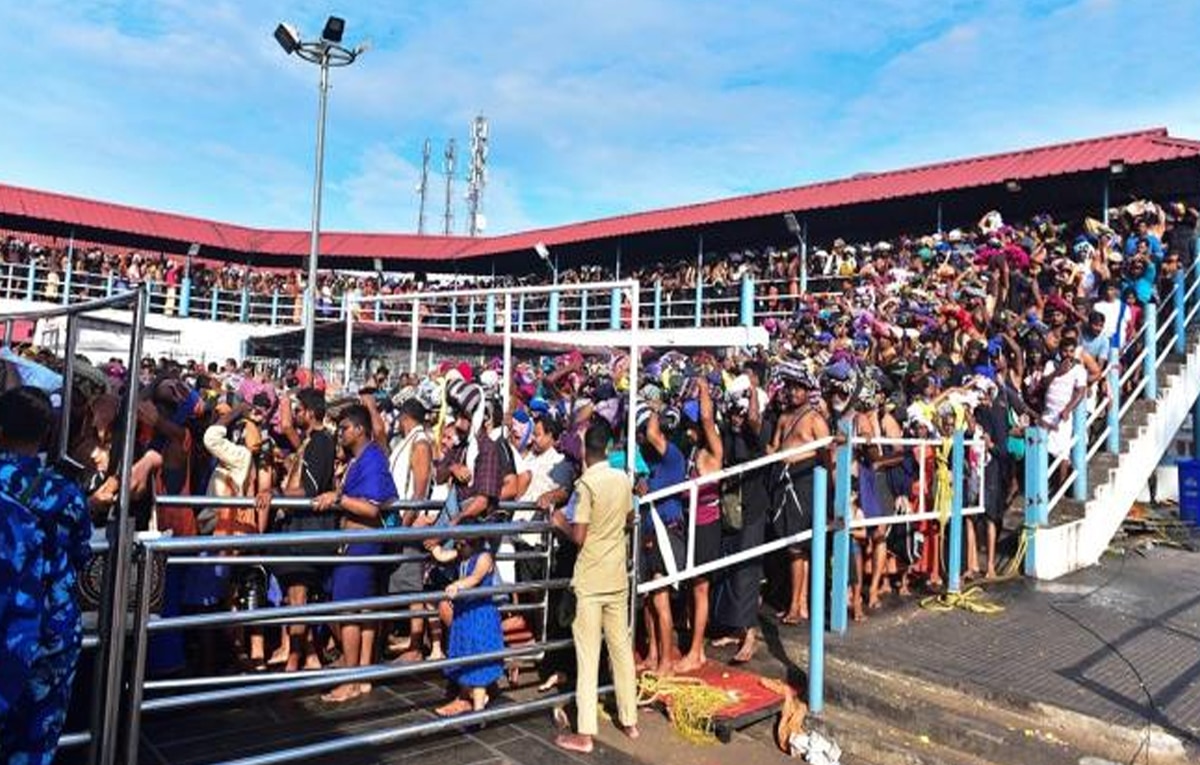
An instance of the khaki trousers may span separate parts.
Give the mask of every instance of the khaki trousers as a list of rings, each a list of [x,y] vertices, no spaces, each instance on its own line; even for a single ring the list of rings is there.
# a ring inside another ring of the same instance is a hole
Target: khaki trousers
[[[607,594],[581,595],[577,598],[576,615],[572,626],[577,662],[576,701],[577,709],[577,733],[595,736],[598,731],[598,683],[602,636],[607,646],[615,689],[619,723],[623,726],[632,726],[637,724],[637,697],[636,674],[628,616],[629,595],[626,590]]]

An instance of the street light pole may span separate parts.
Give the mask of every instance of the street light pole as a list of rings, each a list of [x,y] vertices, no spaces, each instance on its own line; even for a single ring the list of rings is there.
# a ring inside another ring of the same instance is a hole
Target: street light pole
[[[345,23],[342,18],[330,16],[318,41],[303,41],[296,27],[285,23],[278,24],[273,36],[287,55],[296,54],[299,58],[320,66],[319,92],[310,245],[305,292],[303,366],[312,370],[314,359],[317,284],[323,180],[324,147],[330,68],[350,65],[368,48],[364,44],[352,49],[341,46]]]
[[[315,303],[317,299],[317,283],[323,180],[323,158],[329,82],[329,60],[328,51],[323,51],[320,64],[319,105],[317,122],[315,166],[312,206],[311,231],[306,286],[307,299],[305,303],[304,322],[303,367],[313,371],[315,336]]]

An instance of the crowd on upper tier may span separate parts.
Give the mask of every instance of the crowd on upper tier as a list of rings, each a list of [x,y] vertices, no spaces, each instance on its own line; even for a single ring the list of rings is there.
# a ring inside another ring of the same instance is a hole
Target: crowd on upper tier
[[[431,527],[427,539],[390,550],[377,543],[347,543],[337,564],[173,566],[167,569],[164,615],[355,600],[385,593],[427,593],[413,618],[388,622],[356,614],[329,628],[314,624],[155,636],[150,669],[157,675],[371,665],[384,655],[411,661],[475,655],[547,635],[575,637],[576,654],[550,653],[539,668],[548,687],[574,676],[580,693],[578,731],[563,746],[587,749],[596,726],[595,691],[601,634],[609,641],[622,728],[637,733],[631,691],[634,663],[663,672],[691,670],[709,660],[710,641],[736,643],[733,661],[745,661],[756,651],[761,597],[785,625],[808,618],[808,549],[800,544],[648,596],[633,647],[620,640],[628,599],[626,519],[632,498],[823,438],[849,424],[864,441],[853,449],[854,515],[873,519],[927,508],[945,516],[951,500],[948,437],[958,429],[968,434],[967,503],[982,501],[986,512],[967,525],[966,576],[995,576],[998,540],[1016,529],[1005,516],[1023,481],[1024,429],[1035,423],[1049,430],[1053,458],[1070,448],[1072,412],[1103,394],[1108,364],[1128,365],[1146,339],[1137,332],[1149,303],[1168,321],[1175,274],[1195,263],[1196,210],[1139,200],[1099,220],[1010,222],[993,210],[972,227],[860,246],[837,240],[811,252],[811,271],[840,279],[831,293],[800,294],[795,253],[743,253],[704,266],[706,283],[734,285],[747,273],[762,281],[767,347],[710,352],[646,351],[633,368],[623,353],[551,355],[512,366],[447,361],[419,375],[372,369],[372,379],[351,394],[292,364],[275,372],[231,359],[223,365],[145,359],[138,369],[77,362],[64,461],[42,468],[38,453],[56,454],[63,362],[43,348],[0,350],[0,503],[7,507],[0,584],[23,593],[21,609],[0,611],[9,646],[24,639],[15,666],[0,668],[0,719],[8,736],[23,693],[32,695],[51,718],[37,740],[4,744],[34,748],[58,737],[57,701],[65,700],[79,638],[78,608],[55,606],[73,602],[73,572],[88,556],[80,541],[110,520],[119,492],[124,390],[137,386],[135,461],[129,485],[138,526],[183,535],[246,535],[388,526]],[[643,506],[639,578],[665,577],[685,566],[689,515],[695,516],[695,563],[798,534],[812,525],[814,468],[832,458],[829,448],[704,486],[693,505],[685,491]],[[941,521],[877,526],[856,535],[851,611],[861,619],[889,597],[942,583]],[[516,681],[512,665],[486,660],[446,671],[453,693],[437,712],[449,715],[486,707],[500,680]],[[75,269],[178,285],[179,264],[168,258],[105,255],[81,252]],[[540,594],[470,599],[472,589],[572,576],[576,608],[521,609]],[[527,520],[549,518],[557,533],[450,541],[437,528],[497,519]],[[155,503],[164,494],[253,499],[241,505],[198,509]],[[10,263],[37,256],[61,271],[63,254],[9,240],[3,250]],[[332,704],[373,692],[369,683],[348,682],[323,695]],[[235,290],[256,272],[231,268],[203,272]],[[433,512],[393,509],[395,499],[428,501]],[[309,500],[302,509],[277,509],[276,496]],[[409,554],[389,564],[355,562],[389,552]],[[624,449],[632,400],[636,453]],[[668,267],[638,271],[644,279],[667,278]],[[686,289],[696,276],[677,269],[677,288]],[[927,440],[915,446],[887,442],[904,435]],[[54,502],[37,498],[52,485]]]

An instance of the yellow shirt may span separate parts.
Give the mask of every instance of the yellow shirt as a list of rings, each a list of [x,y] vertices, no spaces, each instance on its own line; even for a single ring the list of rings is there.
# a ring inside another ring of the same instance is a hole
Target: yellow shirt
[[[632,511],[632,487],[626,475],[604,463],[597,463],[586,470],[577,483],[578,500],[573,523],[588,525],[586,537],[577,557],[572,584],[577,595],[611,594],[626,591],[629,584],[627,569],[627,522]]]

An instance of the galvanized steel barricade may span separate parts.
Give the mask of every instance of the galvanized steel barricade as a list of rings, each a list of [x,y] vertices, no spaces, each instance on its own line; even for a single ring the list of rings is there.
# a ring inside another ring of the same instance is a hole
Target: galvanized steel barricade
[[[925,510],[924,497],[930,487],[922,459],[917,461],[920,466],[918,481],[920,502],[916,512],[885,515],[878,518],[851,518],[851,470],[853,448],[868,445],[951,449],[951,506],[947,515],[950,536],[947,590],[954,593],[960,590],[962,522],[964,517],[984,513],[983,479],[984,459],[978,459],[978,503],[964,509],[965,483],[965,447],[983,448],[983,438],[965,439],[963,431],[956,431],[951,438],[857,438],[849,427],[843,427],[837,436],[829,436],[658,490],[639,498],[644,511],[655,515],[654,502],[682,495],[687,495],[685,565],[676,570],[670,555],[664,556],[667,575],[637,584],[637,593],[643,595],[805,542],[812,542],[809,597],[810,605],[809,705],[811,714],[820,714],[823,709],[823,691],[827,534],[832,533],[831,630],[840,633],[846,632],[851,530],[862,528],[942,519],[942,513]],[[812,503],[813,529],[762,543],[702,564],[695,564],[696,511],[700,487],[753,471],[791,462],[809,455],[815,460]],[[829,464],[832,460],[835,479],[832,518],[828,518]],[[668,543],[661,522],[655,522],[660,548]]]
[[[400,679],[457,667],[500,660],[537,659],[548,652],[566,650],[573,647],[572,639],[547,639],[549,592],[569,587],[569,578],[552,579],[551,525],[544,520],[519,523],[484,523],[471,525],[211,537],[162,537],[139,542],[136,565],[143,584],[131,628],[133,647],[124,724],[122,765],[137,764],[142,715],[335,686],[350,681],[366,682]],[[540,611],[542,636],[533,643],[484,654],[399,665],[384,664],[293,673],[268,673],[145,681],[145,669],[150,636],[156,633],[177,630],[331,622],[361,619],[403,620],[436,616],[436,610],[408,610],[410,606],[448,599],[444,593],[420,591],[347,601],[161,618],[150,614],[148,569],[153,556],[166,556],[167,565],[269,565],[275,563],[308,563],[326,566],[343,562],[390,564],[414,559],[412,555],[345,556],[329,554],[275,556],[266,553],[281,547],[334,548],[347,542],[422,542],[430,538],[447,539],[538,534],[546,537],[546,550],[497,554],[497,560],[541,559],[545,564],[543,580],[474,588],[460,593],[453,600],[541,592],[542,603],[514,603],[499,609],[507,613]],[[238,763],[287,762],[523,714],[567,703],[574,695],[566,691],[532,702],[506,705],[431,723],[415,724],[369,734],[342,736],[325,742],[241,759]],[[252,498],[172,496],[158,498],[158,505],[197,507],[249,507],[255,502]],[[440,511],[441,505],[435,502],[397,501],[386,506],[390,510]],[[273,509],[311,508],[311,499],[281,498],[272,501]],[[533,504],[501,503],[501,512],[537,509]],[[145,699],[145,692],[165,694]]]
[[[59,742],[59,750],[90,746],[89,763],[111,763],[115,753],[117,726],[117,707],[112,701],[118,698],[123,662],[125,624],[129,584],[128,580],[134,531],[130,511],[130,474],[136,430],[137,385],[126,385],[123,403],[127,414],[119,469],[120,487],[115,517],[106,526],[106,542],[93,546],[94,552],[108,552],[97,634],[84,635],[83,650],[96,650],[95,672],[91,692],[91,719],[88,730],[64,732]],[[76,303],[53,309],[0,314],[6,347],[10,344],[15,323],[21,321],[34,322],[66,316],[66,331],[60,346],[64,361],[61,416],[55,459],[61,462],[67,455],[80,315],[101,309],[131,308],[130,345],[127,367],[132,375],[140,360],[148,301],[146,289],[140,289]],[[35,272],[31,266],[27,283],[28,299],[36,297]]]

